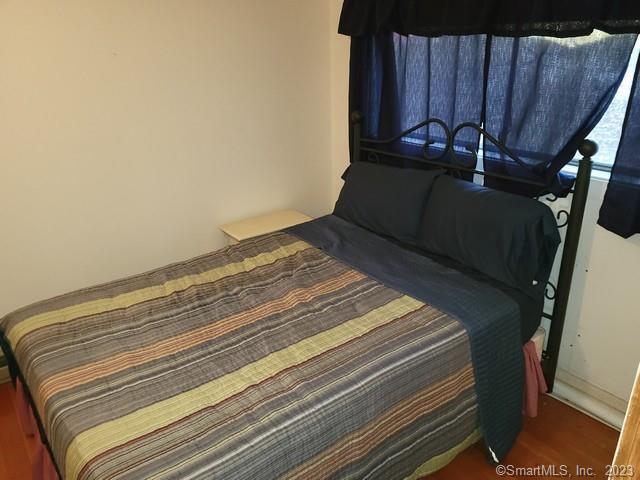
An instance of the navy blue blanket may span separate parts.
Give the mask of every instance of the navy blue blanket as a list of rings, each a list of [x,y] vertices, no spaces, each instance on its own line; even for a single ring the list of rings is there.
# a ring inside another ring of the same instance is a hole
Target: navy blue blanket
[[[291,227],[286,231],[321,249],[330,255],[392,288],[435,307],[460,321],[469,333],[474,367],[482,432],[492,460],[501,461],[512,446],[521,428],[522,422],[522,390],[524,382],[524,366],[520,327],[520,309],[517,302],[502,291],[489,284],[401,247],[381,237],[332,215],[329,215],[310,222]]]

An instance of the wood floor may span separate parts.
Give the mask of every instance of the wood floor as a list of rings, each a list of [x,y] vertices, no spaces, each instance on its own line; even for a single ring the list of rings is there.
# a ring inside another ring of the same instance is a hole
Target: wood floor
[[[12,480],[31,479],[31,466],[35,456],[36,444],[34,438],[27,438],[23,433],[16,411],[14,390],[10,383],[5,383],[0,386],[0,480]]]
[[[524,429],[521,433],[516,444],[502,464],[520,467],[532,467],[540,465],[555,465],[559,473],[560,465],[566,465],[573,478],[589,478],[575,474],[575,466],[592,467],[595,478],[604,479],[604,467],[611,462],[617,442],[618,432],[550,397],[542,396],[539,416],[534,419],[526,419]],[[0,388],[0,480],[31,479],[31,464],[34,458],[35,442],[23,435],[16,413],[13,392],[10,384],[2,384]],[[465,479],[478,480],[502,478],[516,478],[508,475],[501,477],[496,475],[495,468],[486,463],[484,452],[479,443],[460,454],[448,467],[427,478],[434,480],[452,480]],[[528,475],[528,478],[546,478],[548,477]],[[554,478],[570,478],[567,476]],[[517,478],[526,478],[522,475]]]
[[[572,478],[589,478],[606,479],[605,472],[606,465],[611,464],[619,436],[619,432],[603,424],[551,397],[545,395],[540,397],[539,413],[537,418],[527,418],[516,444],[501,464],[521,467],[532,467],[540,465],[555,465],[559,474],[561,465],[566,465]],[[495,468],[486,462],[483,448],[479,443],[462,453],[449,465],[428,478],[432,480],[472,479],[477,480],[504,478],[533,478],[538,479],[553,478],[569,479],[568,475],[557,477],[524,475],[516,476],[497,476]],[[575,470],[576,465],[593,468],[594,476],[578,475]]]

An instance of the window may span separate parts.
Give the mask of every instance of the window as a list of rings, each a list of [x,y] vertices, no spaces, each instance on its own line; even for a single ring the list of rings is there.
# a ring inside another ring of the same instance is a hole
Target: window
[[[594,170],[598,170],[604,172],[610,172],[616,156],[628,103],[631,92],[635,70],[640,50],[640,38],[636,43],[632,54],[630,63],[617,93],[607,111],[593,131],[589,134],[588,138],[598,143],[599,149],[598,153],[594,158]]]
[[[607,179],[615,159],[621,135],[629,99],[633,85],[633,81],[640,50],[640,37],[634,47],[621,84],[611,104],[598,124],[588,137],[599,144],[599,152],[594,158],[593,170],[596,177]],[[434,84],[440,88],[441,79],[429,77],[428,94],[421,90],[417,103],[412,99],[407,100],[401,109],[404,121],[403,128],[407,128],[422,119],[421,115],[424,109],[419,109],[422,99],[434,94]],[[407,89],[407,85],[415,87],[416,82],[420,86],[425,81],[415,72],[423,72],[426,68],[416,60],[415,62],[401,62],[404,69],[401,76],[404,80],[403,88]],[[596,42],[608,35],[597,31],[590,36],[567,39],[544,38],[545,41],[561,44],[571,48],[582,43]],[[421,129],[403,138],[404,142],[420,146],[424,144],[425,138],[425,129]],[[567,173],[575,173],[581,155],[577,154],[575,158],[564,168]],[[418,49],[418,53],[413,56],[419,59],[422,52],[416,43],[420,40],[410,39],[414,44],[402,47],[408,52],[411,48]],[[619,68],[624,68],[627,58],[623,54],[620,58]],[[436,148],[442,146],[437,137],[430,139],[437,141],[431,147]],[[629,39],[624,50],[626,53],[629,46]],[[402,50],[396,42],[396,51]],[[484,158],[481,150],[478,158]],[[483,144],[480,138],[480,151]],[[477,168],[482,169],[481,161]],[[409,67],[418,62],[418,66]],[[441,110],[445,107],[437,106]],[[477,90],[470,89],[478,94]],[[434,108],[435,113],[440,111]],[[486,153],[491,156],[491,151]],[[406,53],[407,59],[410,53]]]

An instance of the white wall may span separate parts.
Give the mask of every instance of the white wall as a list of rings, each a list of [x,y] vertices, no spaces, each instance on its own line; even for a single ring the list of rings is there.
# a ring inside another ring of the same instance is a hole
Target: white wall
[[[581,237],[563,338],[559,367],[581,380],[616,397],[626,403],[629,399],[640,357],[638,342],[640,338],[640,315],[637,304],[639,276],[637,270],[640,265],[640,234],[626,240],[604,229],[596,224],[607,183],[602,180],[592,179]]]
[[[623,406],[629,399],[636,369],[640,360],[640,315],[637,305],[639,277],[636,270],[640,265],[640,234],[627,241],[596,225],[597,218],[606,185],[603,180],[593,180],[586,213],[563,338],[559,367],[581,382],[579,386],[594,394],[604,393],[614,406]],[[333,198],[336,198],[342,183],[339,176],[348,164],[348,132],[346,124],[348,104],[349,39],[336,34],[341,0],[333,0],[331,52],[332,104],[332,153]],[[555,203],[554,208],[562,205],[562,201]]]
[[[331,142],[328,133],[331,124],[329,16],[331,7],[323,0],[256,0],[222,1],[188,0],[85,1],[5,0],[0,5],[0,315],[36,300],[214,250],[225,243],[216,225],[258,213],[291,206],[314,216],[326,213],[331,207]]]

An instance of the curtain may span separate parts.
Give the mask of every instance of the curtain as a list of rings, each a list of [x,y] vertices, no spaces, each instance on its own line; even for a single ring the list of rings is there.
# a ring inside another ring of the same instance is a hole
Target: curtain
[[[339,32],[351,36],[368,35],[385,32],[395,32],[407,35],[435,36],[446,35],[494,34],[515,37],[535,35],[562,37],[588,35],[595,29],[611,33],[640,33],[640,2],[634,0],[445,0],[344,0],[340,21]]]
[[[364,114],[363,131],[364,135],[371,138],[385,138],[393,136],[400,131],[400,113],[397,109],[398,95],[396,77],[396,62],[392,33],[385,33],[366,37],[352,38],[351,43],[349,105],[349,112],[358,111]]]
[[[479,123],[482,117],[484,82],[484,58],[486,46],[486,35],[477,36],[428,38],[385,33],[375,35],[352,38],[351,51],[350,110],[363,112],[363,133],[365,137],[382,139],[391,137],[428,118],[439,118],[451,127],[463,122]],[[446,139],[441,127],[431,125],[414,132],[394,146],[394,150],[420,156],[422,152],[421,144],[428,140],[435,151],[446,144]],[[471,167],[477,163],[474,152],[478,150],[479,136],[477,132],[468,129],[461,132],[456,143],[460,150],[457,154],[457,161]]]
[[[574,157],[580,144],[597,124],[612,101],[625,73],[636,38],[634,34],[612,36],[601,32],[594,32],[591,36],[561,39],[544,37],[510,38],[492,37],[486,104],[485,129],[504,143],[531,167],[528,173],[509,158],[499,154],[487,141],[484,146],[484,166],[486,171],[537,180],[549,185],[551,192],[566,196],[573,181],[559,171]],[[537,193],[535,189],[511,182],[486,177],[485,183],[490,187],[533,195]]]
[[[405,36],[389,32],[352,38],[350,100],[350,111],[361,111],[364,116],[364,135],[373,138],[388,138],[413,125],[431,117],[442,118],[451,129],[462,122],[483,123],[486,131],[504,143],[526,163],[526,170],[500,153],[488,141],[483,144],[485,171],[527,178],[548,185],[548,191],[514,182],[503,182],[486,177],[486,184],[491,187],[530,196],[551,192],[561,196],[568,194],[573,179],[561,174],[560,169],[573,158],[579,146],[606,111],[623,77],[636,38],[636,34],[610,35],[598,31],[587,37],[560,39],[540,37],[506,38],[481,35],[429,37]],[[466,166],[475,166],[475,156],[469,151],[478,150],[479,135],[473,129],[464,129],[455,139],[456,158]],[[436,143],[443,142],[442,132],[433,126],[430,130],[423,129],[410,137]],[[410,154],[411,144],[407,138],[394,148]]]
[[[640,60],[637,65],[630,99],[623,128],[622,136],[608,186],[600,212],[598,223],[605,228],[625,238],[640,232],[640,78]]]
[[[365,119],[365,133],[370,137],[379,138],[390,137],[430,117],[438,117],[451,126],[464,121],[480,122],[483,93],[483,73],[486,36],[428,38],[412,36],[408,37],[391,34],[381,34],[352,40],[351,98],[350,109],[363,112]],[[423,129],[415,135],[426,137],[427,129]]]
[[[463,122],[480,122],[482,114],[484,82],[484,58],[486,46],[486,36],[451,36],[434,38],[395,35],[394,41],[397,64],[398,106],[401,130],[405,130],[427,118],[439,118],[452,127]],[[478,132],[466,130],[457,139],[460,145],[477,150],[479,137]],[[439,141],[444,141],[436,128],[434,133],[424,129],[416,134],[418,138],[429,138]]]

